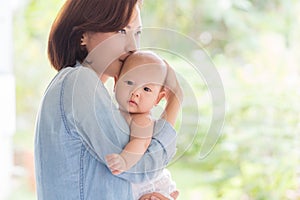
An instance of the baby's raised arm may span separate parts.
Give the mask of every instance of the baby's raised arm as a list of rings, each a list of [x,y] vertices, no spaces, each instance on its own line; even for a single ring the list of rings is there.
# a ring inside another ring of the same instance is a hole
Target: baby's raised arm
[[[164,87],[166,92],[165,99],[166,97],[167,102],[166,107],[161,117],[162,118],[163,118],[167,121],[173,126],[175,124],[178,113],[180,109],[183,98],[183,92],[177,79],[174,69],[165,61],[165,62],[167,66],[167,74]]]

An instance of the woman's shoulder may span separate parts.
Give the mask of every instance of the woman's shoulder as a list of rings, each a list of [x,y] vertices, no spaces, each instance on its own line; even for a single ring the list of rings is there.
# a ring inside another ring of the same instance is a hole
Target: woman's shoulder
[[[75,79],[82,78],[89,78],[93,79],[98,80],[97,74],[91,69],[87,67],[81,65],[77,65],[73,67],[67,67],[61,70],[57,75],[63,78],[77,78]]]
[[[69,87],[67,86],[74,87],[74,85],[99,85],[100,81],[101,82],[96,73],[91,69],[90,68],[79,65],[80,66],[68,67],[67,67],[59,71],[55,78],[54,77],[53,82],[60,83],[61,83],[63,87]]]
[[[83,90],[80,92],[83,92],[87,90],[87,88],[94,90],[95,87],[102,87],[102,83],[93,70],[88,68],[81,65],[77,66],[64,68],[58,72],[56,76],[52,79],[51,83],[47,86],[46,93],[47,93],[55,91],[63,91],[64,95],[68,95],[76,90]]]

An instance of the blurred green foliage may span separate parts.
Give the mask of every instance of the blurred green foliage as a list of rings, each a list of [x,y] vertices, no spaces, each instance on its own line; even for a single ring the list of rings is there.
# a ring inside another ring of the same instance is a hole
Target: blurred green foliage
[[[144,0],[142,11],[143,23],[145,27],[160,27],[173,29],[192,38],[201,46],[205,48],[217,68],[223,81],[226,97],[226,117],[221,137],[212,152],[205,159],[200,159],[199,155],[205,135],[210,124],[211,104],[208,91],[202,80],[193,79],[193,85],[199,108],[193,110],[193,105],[185,106],[183,112],[188,112],[192,123],[179,133],[181,139],[178,143],[178,152],[179,156],[176,161],[169,166],[181,194],[179,199],[237,199],[274,200],[289,199],[293,200],[300,199],[299,138],[300,89],[299,69],[300,57],[300,16],[300,2],[296,0],[212,0]],[[55,73],[47,61],[46,50],[47,35],[53,20],[63,1],[59,0],[45,1],[31,0],[24,9],[19,9],[15,17],[15,31],[14,35],[15,55],[15,70],[17,85],[17,132],[15,136],[15,148],[32,148],[34,124],[38,106],[44,90]],[[171,56],[167,56],[173,66],[184,66],[183,61]],[[192,73],[184,69],[180,71],[183,77],[192,77]],[[193,116],[199,117],[201,123],[193,122]],[[175,43],[179,48],[185,44]],[[188,133],[194,133],[197,128],[197,135]]]

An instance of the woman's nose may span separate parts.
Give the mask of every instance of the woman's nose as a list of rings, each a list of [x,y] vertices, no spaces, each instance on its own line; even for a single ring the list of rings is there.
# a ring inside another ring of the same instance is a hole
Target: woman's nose
[[[132,52],[136,51],[139,47],[139,36],[136,36],[134,31],[129,31],[127,34],[125,50],[127,52]]]

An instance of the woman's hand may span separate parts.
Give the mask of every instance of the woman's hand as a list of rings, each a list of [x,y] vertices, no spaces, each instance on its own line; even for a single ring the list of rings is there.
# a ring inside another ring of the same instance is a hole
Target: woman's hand
[[[146,194],[142,196],[139,200],[168,200],[170,199],[166,197],[159,193],[155,192],[154,193]],[[177,191],[172,192],[170,195],[174,200],[176,200],[179,195],[179,192]]]

